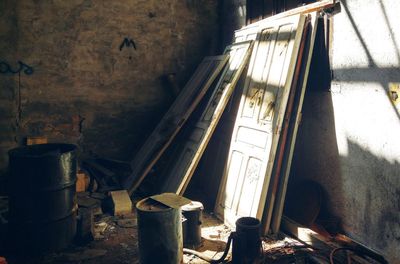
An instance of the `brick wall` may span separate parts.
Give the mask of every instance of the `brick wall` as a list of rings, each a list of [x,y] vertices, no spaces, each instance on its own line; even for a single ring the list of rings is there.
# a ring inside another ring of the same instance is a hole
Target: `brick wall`
[[[5,0],[0,2],[0,60],[10,65],[14,72],[18,70],[18,60],[26,64],[19,73],[0,73],[0,171],[4,172],[7,165],[7,151],[11,148],[22,144],[26,136],[46,135],[50,142],[66,142],[78,144],[83,154],[97,154],[105,157],[130,160],[174,98],[162,80],[162,76],[169,73],[176,73],[178,82],[182,87],[203,57],[207,55],[214,55],[217,47],[217,0],[168,0],[164,1],[148,0],[127,1],[123,0],[106,1],[102,0],[40,1]],[[2,63],[0,70],[5,71],[7,67]],[[29,74],[27,66],[32,67],[33,73]]]

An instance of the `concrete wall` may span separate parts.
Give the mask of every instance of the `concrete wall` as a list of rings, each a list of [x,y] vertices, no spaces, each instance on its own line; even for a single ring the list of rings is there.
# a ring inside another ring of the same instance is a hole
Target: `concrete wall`
[[[231,44],[234,35],[234,31],[241,28],[246,24],[246,0],[221,0],[220,3],[220,10],[221,33],[220,35],[221,37],[222,51],[226,46]]]
[[[382,253],[392,263],[400,263],[400,106],[393,105],[388,95],[389,83],[400,82],[400,29],[398,25],[398,15],[400,11],[400,3],[396,0],[371,0],[367,1],[351,0],[342,0],[342,12],[333,17],[333,25],[330,60],[333,77],[330,87],[314,81],[305,98],[304,113],[295,156],[294,179],[298,177],[314,180],[321,184],[325,192],[324,201],[327,207],[322,211],[329,212],[330,216],[325,215],[325,220],[338,221],[341,229],[352,238]]]
[[[4,171],[7,165],[7,152],[10,148],[23,144],[23,137],[42,135],[47,136],[50,142],[68,142],[78,144],[83,154],[97,154],[105,157],[129,160],[161,117],[174,97],[162,80],[162,76],[169,73],[176,73],[178,84],[183,86],[203,57],[207,55],[215,55],[218,46],[217,27],[218,9],[216,0],[191,1],[169,0],[165,1],[147,0],[124,1],[64,0],[41,1],[27,0],[0,0],[0,61],[4,61],[16,71],[19,60],[33,68],[33,73],[0,73],[0,171]],[[121,46],[125,38],[135,44]],[[2,63],[0,70],[5,72],[6,66]]]

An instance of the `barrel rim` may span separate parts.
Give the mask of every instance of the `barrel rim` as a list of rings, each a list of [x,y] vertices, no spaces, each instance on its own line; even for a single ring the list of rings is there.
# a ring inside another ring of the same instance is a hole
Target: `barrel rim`
[[[169,212],[174,209],[154,200],[149,197],[145,198],[136,203],[136,205],[135,206],[138,211],[149,213],[156,213]],[[151,210],[144,208],[144,203],[148,201],[149,200],[154,201],[154,203],[156,203],[164,207],[166,208],[157,208],[160,210]]]
[[[198,201],[191,201],[191,203],[184,205],[181,207],[183,212],[196,211],[203,211],[204,209],[204,207],[202,203]]]

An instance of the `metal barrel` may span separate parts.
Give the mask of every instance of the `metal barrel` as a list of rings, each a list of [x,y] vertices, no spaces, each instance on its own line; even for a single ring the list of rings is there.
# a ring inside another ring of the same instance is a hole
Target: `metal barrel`
[[[136,204],[138,224],[139,259],[141,264],[153,264],[157,263],[170,264],[178,264],[183,262],[183,246],[182,235],[181,212],[181,208],[171,208],[164,205],[149,198],[145,198]]]
[[[67,246],[74,238],[76,231],[76,207],[75,194],[76,172],[76,146],[71,144],[41,144],[11,149],[9,153],[9,166],[10,170],[9,187],[10,238],[15,249],[34,252],[41,252],[58,250]]]
[[[201,232],[202,216],[202,212],[204,208],[202,202],[192,201],[191,203],[186,205],[182,206],[182,214],[187,219],[183,223],[183,243],[184,247],[189,248],[196,248],[201,245]]]

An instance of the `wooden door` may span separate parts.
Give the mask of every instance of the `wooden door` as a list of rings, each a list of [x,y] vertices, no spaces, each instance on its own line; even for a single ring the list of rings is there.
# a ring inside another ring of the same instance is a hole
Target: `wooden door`
[[[140,184],[144,178],[169,145],[200,101],[211,85],[222,70],[228,60],[229,55],[222,55],[220,56],[206,57],[200,64],[191,78],[182,90],[179,95],[152,133],[147,139],[131,163],[132,171],[131,175],[123,182],[123,187],[128,190],[130,195]]]
[[[236,119],[227,164],[220,187],[215,210],[216,214],[227,223],[233,225],[238,217],[245,216],[252,216],[261,219],[273,163],[282,123],[283,116],[285,111],[304,25],[306,18],[302,15],[295,16],[259,24],[259,30],[253,50],[239,109]]]
[[[193,126],[188,127],[187,137],[184,144],[176,152],[177,156],[169,166],[170,168],[164,180],[163,192],[175,192],[182,196],[193,174],[222,114],[235,87],[249,58],[251,49],[252,41],[244,41],[246,42],[237,43],[227,47],[224,53],[229,55],[229,60],[227,66],[221,76],[206,106],[199,119],[195,122]]]
[[[262,228],[264,235],[270,231],[273,235],[279,232],[283,211],[287,187],[292,161],[292,159],[295,147],[298,129],[300,124],[302,108],[308,80],[309,72],[314,49],[314,45],[318,27],[318,17],[317,12],[310,13],[311,19],[309,27],[310,29],[310,35],[305,47],[305,58],[303,67],[301,70],[302,79],[300,79],[298,84],[300,88],[296,97],[295,105],[292,116],[289,121],[288,132],[290,136],[287,140],[283,158],[282,159],[282,167],[276,181],[277,186],[276,190],[272,190],[267,198],[267,203],[270,203],[270,208],[264,212],[264,222]]]

